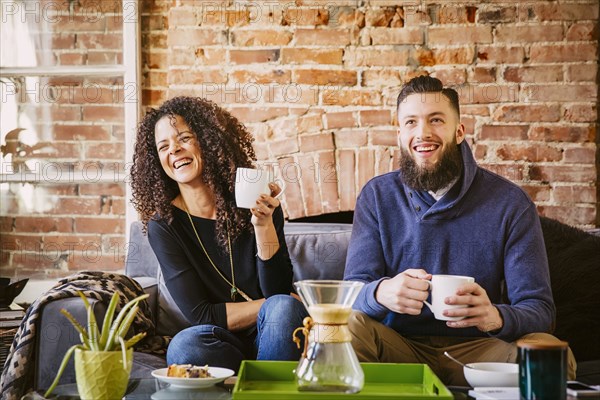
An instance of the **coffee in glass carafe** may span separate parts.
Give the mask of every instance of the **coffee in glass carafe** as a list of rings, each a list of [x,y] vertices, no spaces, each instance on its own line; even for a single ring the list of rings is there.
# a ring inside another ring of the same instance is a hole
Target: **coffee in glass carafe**
[[[294,333],[294,340],[300,346],[300,340],[295,334],[301,330],[305,336],[304,351],[295,372],[298,390],[303,391],[319,391],[353,393],[359,392],[362,388],[364,383],[364,374],[351,344],[351,335],[347,325],[352,306],[360,290],[364,284],[360,282],[325,280],[303,280],[294,284],[311,317],[305,318],[303,327],[297,329]]]

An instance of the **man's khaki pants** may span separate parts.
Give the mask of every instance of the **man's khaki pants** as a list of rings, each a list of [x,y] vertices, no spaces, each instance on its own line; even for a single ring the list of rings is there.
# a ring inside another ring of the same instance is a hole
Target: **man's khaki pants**
[[[444,356],[444,351],[465,363],[480,362],[517,362],[517,349],[516,342],[511,343],[495,338],[436,337],[426,336],[405,338],[392,329],[370,318],[364,313],[353,311],[349,321],[349,326],[352,336],[352,345],[360,362],[405,363],[423,363],[428,364],[439,378],[447,385],[468,386],[463,373],[462,367]],[[533,333],[524,336],[520,339],[559,341],[556,337],[545,333]],[[569,348],[568,353],[568,379],[575,379],[576,371],[576,362],[573,354]]]

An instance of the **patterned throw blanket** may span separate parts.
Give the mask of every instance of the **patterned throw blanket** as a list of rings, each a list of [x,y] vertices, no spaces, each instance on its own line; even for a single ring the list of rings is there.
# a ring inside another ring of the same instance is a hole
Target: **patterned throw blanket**
[[[38,328],[37,324],[40,317],[40,311],[45,304],[54,300],[70,297],[78,297],[77,291],[81,291],[89,298],[98,300],[108,305],[113,293],[117,291],[121,294],[116,313],[128,302],[138,296],[145,293],[137,282],[125,275],[96,271],[84,271],[60,280],[54,287],[40,297],[28,308],[25,316],[15,336],[0,379],[0,396],[2,400],[20,399],[25,393],[33,388],[35,351],[35,337]],[[136,345],[136,351],[158,354],[164,354],[169,342],[170,337],[155,336],[155,329],[150,308],[146,300],[139,303],[140,308],[132,326],[135,333],[146,332],[147,336]]]

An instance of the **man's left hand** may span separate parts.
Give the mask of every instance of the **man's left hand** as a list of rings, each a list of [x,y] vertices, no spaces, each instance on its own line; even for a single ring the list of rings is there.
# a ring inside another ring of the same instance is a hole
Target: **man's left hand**
[[[445,303],[449,305],[467,305],[468,307],[456,309],[448,309],[444,311],[444,316],[455,317],[466,317],[462,320],[458,321],[447,321],[447,326],[455,328],[477,327],[480,331],[485,332],[497,330],[503,326],[503,321],[499,311],[491,302],[485,290],[478,283],[470,283],[461,286],[454,296],[450,296],[445,299]]]

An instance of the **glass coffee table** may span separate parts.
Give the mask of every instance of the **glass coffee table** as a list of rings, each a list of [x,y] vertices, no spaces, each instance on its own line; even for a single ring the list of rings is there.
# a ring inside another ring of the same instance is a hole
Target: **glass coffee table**
[[[148,399],[155,400],[231,400],[233,387],[235,385],[236,377],[231,377],[224,382],[207,388],[195,389],[187,389],[173,388],[168,384],[160,381],[154,378],[140,379],[132,379],[129,384],[124,400],[144,400]],[[51,400],[79,400],[76,384],[68,384],[66,385],[59,385],[48,399]],[[456,400],[466,400],[467,396],[468,388],[447,386],[453,394]],[[25,400],[42,400],[46,398],[38,394],[32,393],[23,398]]]
[[[131,400],[146,400],[146,399],[159,400],[230,400],[232,396],[231,392],[235,383],[235,376],[222,383],[205,388],[195,389],[186,389],[174,388],[169,385],[154,378],[140,379],[131,379],[128,386],[126,394],[122,399]],[[75,400],[80,398],[78,394],[76,383],[57,386],[48,400]],[[41,400],[46,398],[39,394],[32,393],[23,398],[29,400]]]

